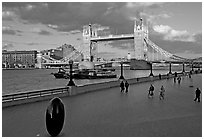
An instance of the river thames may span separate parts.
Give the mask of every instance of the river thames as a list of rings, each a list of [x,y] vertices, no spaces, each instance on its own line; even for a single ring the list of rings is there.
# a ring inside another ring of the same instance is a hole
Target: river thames
[[[59,87],[63,87],[67,85],[69,80],[70,79],[55,79],[55,77],[50,73],[58,72],[58,69],[33,69],[31,70],[2,70],[2,91],[3,95],[24,92],[46,89],[51,89]],[[118,79],[120,75],[120,68],[118,67],[115,71],[116,75],[117,73],[117,78],[107,79],[94,79],[88,80],[90,79],[74,80],[77,86],[78,85],[82,85],[96,83],[109,81],[114,80],[118,80]],[[133,70],[125,69],[124,72],[124,76],[126,79],[149,76],[150,72],[150,70]],[[161,69],[157,70],[153,68],[153,74],[155,75],[162,74],[166,74],[169,72],[168,68],[164,69]],[[172,68],[172,72],[181,72],[182,70],[182,66],[178,66],[180,67],[174,67]],[[187,71],[191,70],[189,68],[185,68],[186,72]]]

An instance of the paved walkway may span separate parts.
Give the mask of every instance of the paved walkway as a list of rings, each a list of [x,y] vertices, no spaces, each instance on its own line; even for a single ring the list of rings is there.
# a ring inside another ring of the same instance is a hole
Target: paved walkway
[[[192,76],[194,87],[189,87],[190,83],[190,79],[187,77],[182,77],[181,84],[173,83],[173,79],[152,82],[155,87],[155,95],[153,99],[147,99],[147,91],[151,82],[132,85],[131,84],[129,93],[127,95],[119,92],[119,88],[111,88],[93,93],[89,93],[71,97],[62,98],[66,108],[66,121],[60,136],[96,137],[101,136],[99,137],[113,136],[118,137],[131,136],[136,137],[140,136],[145,137],[155,137],[159,136],[178,137],[182,136],[183,137],[188,136],[193,137],[202,136],[202,103],[194,102],[193,100],[196,87],[202,88],[202,74]],[[17,137],[22,136],[49,136],[45,127],[45,112],[48,102],[47,100],[43,102],[39,102],[6,108],[2,109],[2,133],[3,137],[8,136],[13,136]],[[164,85],[166,90],[165,95],[165,100],[159,100],[158,96],[161,85]]]

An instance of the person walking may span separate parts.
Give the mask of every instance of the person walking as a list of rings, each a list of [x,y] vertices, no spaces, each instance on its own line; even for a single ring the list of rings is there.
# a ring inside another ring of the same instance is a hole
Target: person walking
[[[159,97],[160,101],[162,99],[164,99],[164,94],[165,90],[162,84]]]
[[[200,102],[200,98],[201,92],[198,87],[195,92],[196,96],[194,100],[194,101],[198,100],[198,102]]]
[[[159,74],[159,78],[161,81],[162,76],[161,78],[161,74]]]
[[[181,80],[181,77],[179,75],[177,79],[179,84],[180,84]]]
[[[154,93],[153,94],[154,89],[154,85],[153,87],[152,83],[149,89],[148,97],[153,97]]]
[[[189,78],[191,78],[191,74],[189,72]]]
[[[174,83],[176,83],[176,77],[174,77]]]
[[[126,91],[124,92],[128,93],[129,84],[126,79],[125,85]]]
[[[121,92],[124,92],[125,88],[125,86],[123,80],[120,84]]]

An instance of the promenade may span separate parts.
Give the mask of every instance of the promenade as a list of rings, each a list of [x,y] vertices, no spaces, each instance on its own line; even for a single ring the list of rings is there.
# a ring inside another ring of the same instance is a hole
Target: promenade
[[[155,95],[153,99],[148,99],[147,94],[151,82],[148,82],[130,85],[130,89],[128,94],[122,93],[120,92],[120,88],[112,88],[89,93],[68,97],[62,98],[66,111],[66,115],[65,124],[61,133],[59,136],[66,137],[66,136],[77,137],[129,137],[159,137],[163,136],[170,137],[202,137],[202,99],[200,103],[193,101],[196,87],[199,87],[202,91],[202,74],[194,74],[192,77],[194,87],[189,87],[191,84],[191,80],[186,76],[182,77],[181,84],[175,83],[174,84],[173,79],[158,80],[151,83],[155,86]],[[10,107],[4,108],[2,110],[2,136],[5,137],[37,137],[35,136],[45,137],[49,136],[46,130],[45,123],[45,112],[49,101],[42,101],[40,102],[32,103]],[[165,88],[165,100],[159,100],[159,91],[162,84]]]

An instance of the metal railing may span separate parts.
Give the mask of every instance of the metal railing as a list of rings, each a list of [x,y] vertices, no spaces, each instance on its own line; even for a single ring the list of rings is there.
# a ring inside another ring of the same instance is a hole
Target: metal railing
[[[50,89],[42,90],[29,92],[19,93],[4,95],[2,97],[2,102],[14,101],[19,100],[28,99],[38,97],[50,96],[53,95],[65,93],[69,94],[70,92],[69,93],[69,88],[67,87],[62,87],[64,88]]]

